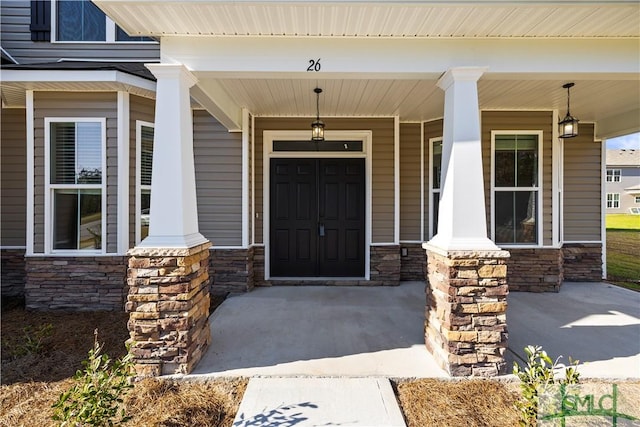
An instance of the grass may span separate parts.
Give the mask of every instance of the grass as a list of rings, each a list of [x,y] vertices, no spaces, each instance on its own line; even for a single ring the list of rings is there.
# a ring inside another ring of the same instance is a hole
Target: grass
[[[607,230],[607,274],[608,280],[617,285],[633,290],[640,291],[640,262],[638,262],[638,256],[640,253],[640,216],[615,214],[606,216]]]
[[[2,363],[0,393],[0,427],[19,426],[57,426],[51,419],[52,411],[51,406],[61,393],[69,389],[73,384],[72,375],[79,369],[93,343],[93,330],[98,327],[100,341],[105,343],[104,352],[113,358],[125,355],[124,343],[128,336],[127,325],[128,314],[117,312],[38,312],[26,311],[20,303],[9,303],[3,298],[1,334]],[[174,382],[148,379],[137,383],[125,400],[126,409],[133,418],[127,425],[136,426],[231,426],[247,383],[245,379],[218,379],[205,382]],[[31,346],[32,352],[24,352],[25,330],[31,334],[47,324],[53,325],[50,334],[42,338],[39,346]],[[217,298],[213,302],[217,305],[223,298]]]
[[[640,231],[640,215],[620,214],[607,214],[605,220],[607,230],[636,230]]]

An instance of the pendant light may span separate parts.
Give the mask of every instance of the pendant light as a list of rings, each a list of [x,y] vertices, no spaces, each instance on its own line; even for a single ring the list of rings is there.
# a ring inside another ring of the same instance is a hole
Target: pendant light
[[[573,82],[570,83],[567,83],[562,86],[563,88],[567,89],[567,111],[566,115],[563,120],[558,123],[559,127],[559,134],[560,138],[570,138],[578,136],[578,124],[579,120],[570,114],[570,88],[574,86]]]
[[[322,92],[321,88],[315,87],[314,91],[316,94],[316,102],[317,110],[316,119],[312,122],[311,126],[312,130],[312,135],[311,140],[315,142],[319,142],[324,141],[324,130],[325,124],[320,120],[319,113],[319,97]]]

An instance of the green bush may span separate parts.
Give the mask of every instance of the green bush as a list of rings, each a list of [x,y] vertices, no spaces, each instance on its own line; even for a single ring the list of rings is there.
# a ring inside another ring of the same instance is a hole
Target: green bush
[[[99,344],[96,329],[94,341],[94,347],[89,351],[87,360],[83,361],[84,370],[78,370],[74,377],[75,383],[70,390],[61,394],[57,402],[53,405],[54,411],[53,419],[60,422],[60,426],[112,426],[129,420],[122,405],[124,395],[133,387],[133,367],[132,356],[129,351],[122,359],[118,359],[112,362],[107,354],[102,354],[103,345]]]
[[[533,346],[529,345],[524,350],[527,356],[527,363],[526,367],[520,367],[517,362],[514,363],[513,372],[521,381],[520,387],[522,394],[520,400],[516,401],[515,406],[520,415],[520,425],[525,427],[536,426],[539,403],[539,399],[538,392],[545,387],[556,384],[560,385],[565,384],[577,384],[579,381],[579,374],[576,368],[579,361],[572,361],[570,357],[570,366],[565,369],[565,377],[562,379],[556,379],[554,375],[554,371],[557,367],[560,357],[554,362],[540,346]]]

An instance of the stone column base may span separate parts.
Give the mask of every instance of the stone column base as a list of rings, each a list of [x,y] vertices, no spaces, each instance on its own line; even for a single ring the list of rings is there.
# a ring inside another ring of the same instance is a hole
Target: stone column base
[[[509,251],[458,251],[444,252],[425,244],[427,252],[428,278],[425,329],[425,344],[441,367],[453,376],[495,376],[505,372],[506,365],[504,354],[507,347],[507,333],[506,316],[508,287],[506,278],[507,270],[506,261],[509,257]]]
[[[207,243],[195,247],[176,249],[135,248],[129,251],[128,272],[127,280],[129,287],[126,309],[130,314],[128,325],[130,333],[129,343],[135,359],[136,372],[140,376],[155,376],[169,374],[188,374],[202,357],[210,342],[210,333],[208,318],[210,301],[208,283],[209,248],[211,244]]]

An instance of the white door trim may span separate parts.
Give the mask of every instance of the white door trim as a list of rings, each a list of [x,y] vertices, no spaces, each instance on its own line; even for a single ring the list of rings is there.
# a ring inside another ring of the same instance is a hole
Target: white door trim
[[[371,213],[372,209],[372,193],[371,189],[372,179],[372,131],[354,131],[325,131],[325,139],[329,141],[333,140],[348,141],[363,141],[363,152],[273,152],[273,140],[308,140],[310,136],[310,131],[263,131],[263,236],[265,260],[264,280],[270,280],[270,243],[269,239],[270,233],[270,158],[365,158],[365,273],[364,280],[370,280],[370,251],[372,231]]]

